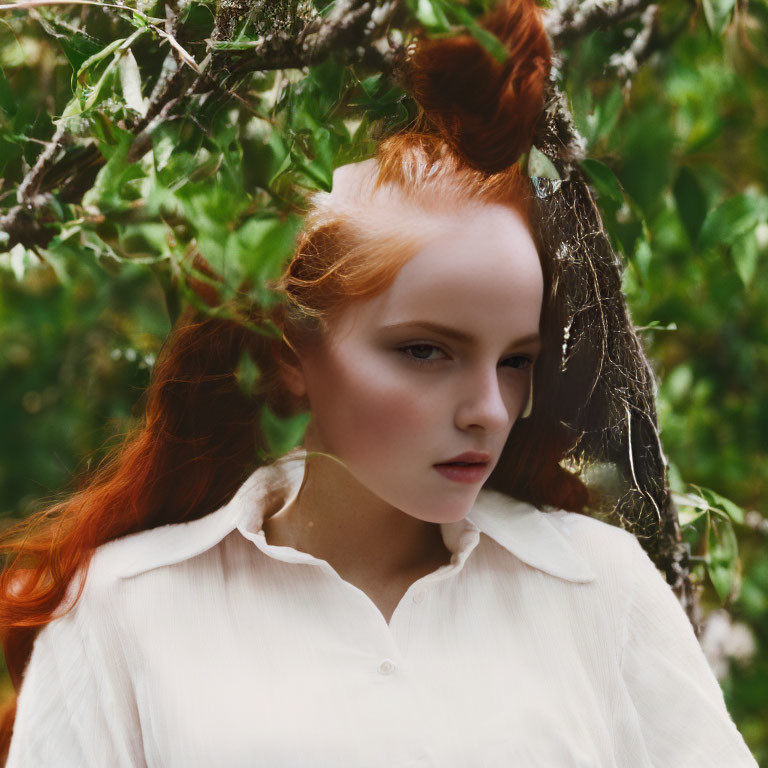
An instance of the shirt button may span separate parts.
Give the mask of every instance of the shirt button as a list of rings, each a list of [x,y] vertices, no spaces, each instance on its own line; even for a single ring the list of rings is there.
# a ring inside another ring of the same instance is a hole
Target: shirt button
[[[424,599],[425,595],[425,591],[423,589],[419,589],[413,593],[413,599],[414,603],[421,603]]]
[[[379,664],[378,669],[379,673],[386,675],[391,674],[395,669],[395,665],[393,661],[389,659],[385,659]]]

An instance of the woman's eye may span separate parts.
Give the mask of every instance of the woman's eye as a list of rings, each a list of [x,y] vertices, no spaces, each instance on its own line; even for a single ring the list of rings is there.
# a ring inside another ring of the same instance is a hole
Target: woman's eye
[[[416,344],[414,345],[409,345],[399,348],[398,351],[402,353],[411,360],[419,364],[437,362],[437,358],[430,358],[429,356],[432,351],[441,351],[438,347],[428,344]],[[515,369],[526,369],[534,363],[532,357],[522,355],[508,357],[502,362]]]
[[[406,355],[410,359],[418,363],[425,363],[434,362],[434,360],[422,355],[426,350],[427,356],[431,350],[440,352],[439,348],[428,344],[417,344],[415,345],[410,345],[399,348],[399,351]],[[416,354],[410,354],[410,350],[416,350]]]
[[[505,362],[513,361],[515,364],[511,367],[522,369],[526,369],[533,364],[533,359],[527,356],[512,356],[514,357],[507,358]]]

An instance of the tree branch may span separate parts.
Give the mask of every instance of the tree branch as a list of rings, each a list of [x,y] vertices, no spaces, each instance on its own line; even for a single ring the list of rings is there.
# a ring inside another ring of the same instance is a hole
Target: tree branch
[[[641,63],[650,48],[654,27],[654,23],[658,13],[658,5],[652,4],[645,8],[641,16],[641,27],[629,47],[623,52],[613,54],[609,59],[609,66],[615,68],[619,78],[625,81],[624,86],[626,90],[631,83],[631,79],[637,72]]]
[[[404,49],[377,45],[395,15],[402,7],[402,0],[388,0],[377,5],[374,0],[338,0],[326,18],[316,15],[307,20],[298,34],[276,28],[239,50],[222,46],[227,35],[233,34],[237,20],[245,14],[260,10],[264,0],[228,0],[220,5],[214,33],[209,43],[209,54],[200,66],[202,73],[195,75],[190,68],[175,64],[175,68],[166,66],[149,98],[146,114],[127,127],[138,135],[130,157],[139,159],[150,145],[152,130],[185,98],[211,86],[223,96],[236,97],[237,84],[250,72],[311,66],[320,62],[333,52],[344,52],[350,60],[375,65],[390,76]],[[27,245],[42,245],[50,239],[50,231],[35,232],[35,222],[50,203],[50,191],[55,187],[42,183],[59,162],[60,151],[67,143],[66,131],[60,124],[51,141],[17,189],[18,204],[0,217],[0,229],[9,235],[8,247],[18,242]],[[558,47],[605,24],[614,24],[641,12],[651,4],[649,0],[615,0],[611,2],[556,0],[553,8],[546,13],[544,22]],[[561,140],[568,148],[562,156],[563,160],[576,161],[584,155],[584,143],[572,123],[566,101],[555,89],[551,107],[559,112],[563,131]],[[165,32],[175,34],[178,17],[169,9]],[[83,185],[75,178],[64,182],[70,190],[80,189]],[[633,51],[636,61],[643,54],[639,44]],[[75,175],[84,174],[85,170],[69,169]],[[86,170],[93,173],[94,159]],[[224,85],[232,81],[234,90]],[[296,7],[296,0],[287,0]],[[166,61],[176,63],[170,56]],[[93,0],[74,0],[81,3]]]
[[[557,48],[568,45],[598,29],[612,26],[640,13],[648,6],[652,4],[652,0],[585,0],[581,2],[577,0],[554,0],[552,7],[545,12],[545,26]]]

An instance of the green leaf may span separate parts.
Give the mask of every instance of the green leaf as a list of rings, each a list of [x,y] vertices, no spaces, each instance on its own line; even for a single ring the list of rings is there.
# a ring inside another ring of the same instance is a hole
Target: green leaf
[[[261,371],[247,350],[243,350],[235,374],[238,385],[243,394],[247,396],[253,395],[255,391],[255,386],[261,375]]]
[[[377,73],[361,80],[359,83],[361,89],[367,98],[373,98],[376,93],[379,89],[383,81],[383,76],[381,73]]]
[[[0,107],[10,118],[16,114],[17,108],[10,86],[4,74],[2,67],[0,65]]]
[[[587,86],[575,88],[571,97],[574,120],[579,131],[585,139],[589,147],[609,135],[617,123],[624,105],[624,97],[621,86],[615,82],[605,96],[596,102],[591,89]]]
[[[724,603],[731,598],[736,596],[737,586],[738,542],[731,522],[721,520],[710,515],[707,531],[707,571],[720,600]]]
[[[527,162],[528,176],[542,178],[553,180],[560,180],[561,178],[556,167],[549,158],[534,146],[532,146],[528,156]]]
[[[736,240],[731,247],[731,252],[737,272],[745,287],[749,287],[752,282],[756,272],[759,258],[759,249],[755,230],[753,229],[743,235]]]
[[[700,496],[690,493],[684,493],[673,491],[671,493],[672,499],[678,509],[678,518],[681,525],[688,525],[692,523],[708,512],[709,506],[706,500]]]
[[[295,167],[300,170],[312,180],[322,190],[330,192],[332,187],[334,150],[330,132],[327,128],[321,127],[314,132],[313,145],[315,157],[312,161],[302,157],[298,152],[292,151]]]
[[[727,199],[708,214],[701,229],[698,245],[704,249],[720,244],[732,245],[737,239],[754,228],[768,216],[768,198],[750,193],[745,193]]]
[[[673,186],[673,191],[678,214],[691,242],[696,244],[703,223],[707,214],[707,199],[703,189],[696,176],[689,168],[682,166]]]
[[[735,0],[702,0],[702,4],[707,24],[712,33],[717,35],[721,35],[730,20],[735,4]]]
[[[461,6],[448,0],[431,0],[440,6],[446,15],[455,18],[473,36],[498,63],[504,64],[509,56],[509,52],[503,43],[494,35],[490,31],[479,25],[471,13]]]
[[[60,36],[59,43],[75,73],[78,71],[86,60],[95,55],[103,48],[103,45],[96,39],[84,33],[77,32],[68,36]]]
[[[725,522],[744,523],[745,513],[743,509],[730,500],[710,489],[694,484],[690,485],[698,491],[698,494],[689,492],[683,493],[675,491],[671,492],[673,501],[679,508],[679,516],[683,525],[698,519],[703,513],[709,513],[718,517]]]
[[[96,54],[106,46],[103,42],[82,30],[78,30],[55,16],[55,12],[44,8],[39,8],[37,19],[47,34],[56,39],[61,46],[74,71],[77,72],[84,62],[90,57]]]
[[[135,32],[128,38],[122,38],[113,41],[96,53],[85,60],[78,70],[76,76],[78,81],[81,81],[83,76],[92,66],[110,55],[126,43],[128,39],[137,37],[137,33]]]
[[[99,52],[85,61],[77,72],[77,80],[82,83],[84,75],[92,66],[113,53],[112,59],[104,70],[98,81],[91,87],[86,87],[78,90],[76,97],[71,100],[62,114],[62,118],[70,118],[88,110],[96,103],[106,83],[111,80],[114,73],[126,51],[130,52],[130,46],[139,36],[150,30],[145,26],[136,30],[127,38],[114,41]]]
[[[265,405],[261,408],[260,424],[271,452],[275,455],[280,456],[300,444],[312,415],[310,412],[303,412],[286,419],[279,418]]]
[[[654,330],[676,330],[679,328],[675,322],[671,322],[663,326],[658,320],[654,320],[643,326],[635,326],[635,331]]]
[[[700,518],[702,515],[706,514],[706,511],[689,507],[680,507],[678,510],[678,519],[681,526],[685,526],[690,525]]]
[[[242,274],[251,278],[259,300],[263,300],[267,281],[277,278],[285,262],[292,254],[296,245],[296,236],[303,221],[302,217],[295,215],[284,217],[262,215],[248,220],[236,231],[229,236],[224,256],[227,262],[235,261],[241,266]]]
[[[144,176],[144,172],[138,163],[131,163],[127,162],[127,156],[134,137],[130,132],[115,128],[118,133],[118,144],[113,148],[108,160],[99,172],[92,188],[86,192],[83,198],[83,206],[96,206],[103,212],[116,210],[124,208],[131,204],[122,196],[122,188],[126,181]]]
[[[647,281],[649,278],[650,265],[653,253],[649,242],[644,238],[639,238],[637,242],[633,257],[643,281]]]
[[[271,176],[268,183],[268,187],[272,188],[279,177],[289,169],[293,163],[293,159],[291,151],[285,146],[285,142],[277,131],[273,131],[270,137],[269,146],[272,151],[272,155],[278,162],[277,168]]]
[[[593,186],[600,197],[605,197],[614,201],[620,204],[623,202],[623,194],[621,186],[618,180],[611,169],[606,165],[601,162],[594,159],[587,158],[581,162],[581,166],[586,172]]]
[[[127,105],[138,112],[142,117],[146,115],[147,103],[142,94],[142,83],[140,71],[137,62],[132,52],[129,48],[120,60],[119,65],[120,80],[124,98]]]
[[[156,171],[160,172],[167,166],[178,143],[178,137],[176,129],[166,124],[162,124],[152,133],[152,139],[153,157]],[[190,162],[186,172],[191,172],[195,164],[194,157],[185,152],[185,158]],[[165,183],[171,182],[164,179]]]
[[[121,228],[120,239],[120,250],[132,263],[152,264],[167,258],[169,254],[169,230],[166,224],[161,221],[148,221],[139,223],[128,223]],[[119,259],[124,258],[115,254],[115,258]]]
[[[414,14],[419,21],[423,25],[432,32],[446,32],[450,31],[450,23],[439,3],[432,0],[415,0],[411,3]]]
[[[720,510],[725,513],[729,519],[738,524],[744,524],[745,517],[745,513],[743,509],[732,501],[712,490],[697,485],[696,487],[707,502],[714,508]]]
[[[589,87],[582,86],[573,88],[568,97],[575,125],[580,134],[586,139],[588,146],[591,142],[591,137],[593,129],[592,117],[594,95]]]
[[[0,267],[8,270],[12,272],[17,282],[22,282],[28,270],[38,267],[42,262],[35,252],[27,249],[18,242],[11,250],[3,254],[0,260]]]
[[[621,86],[617,83],[614,83],[606,95],[597,105],[595,112],[595,118],[594,129],[592,135],[592,142],[605,137],[612,131],[618,120],[624,105],[624,97]]]

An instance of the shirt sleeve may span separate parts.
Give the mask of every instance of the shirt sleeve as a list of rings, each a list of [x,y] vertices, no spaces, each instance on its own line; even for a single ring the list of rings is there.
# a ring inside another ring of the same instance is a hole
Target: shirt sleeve
[[[109,608],[93,606],[87,587],[71,612],[56,617],[41,629],[36,638],[22,680],[6,768],[105,768],[146,768],[135,700],[122,653],[119,629]]]
[[[699,644],[687,615],[663,576],[634,537],[631,543],[632,552],[629,564],[634,584],[627,615],[626,636],[622,659],[622,674],[637,712],[641,731],[653,765],[659,768],[759,768],[727,710],[721,688]]]

